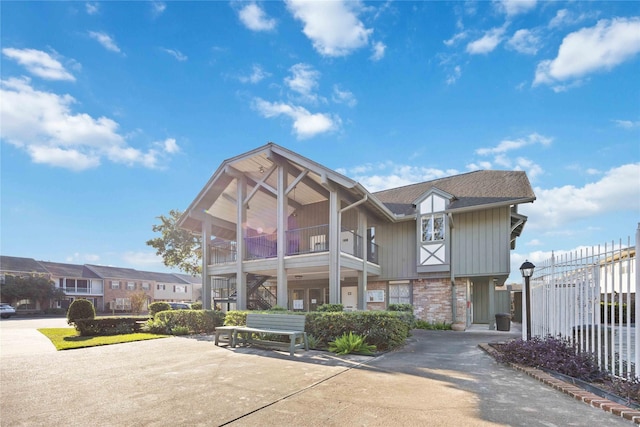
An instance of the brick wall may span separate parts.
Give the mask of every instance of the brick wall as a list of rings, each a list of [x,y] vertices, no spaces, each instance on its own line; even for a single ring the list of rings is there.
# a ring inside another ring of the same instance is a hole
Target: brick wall
[[[452,323],[451,286],[449,280],[437,279],[419,279],[413,281],[413,305],[416,318],[431,322],[441,322]],[[456,281],[456,298],[457,322],[465,322],[466,318],[466,286],[464,282]]]

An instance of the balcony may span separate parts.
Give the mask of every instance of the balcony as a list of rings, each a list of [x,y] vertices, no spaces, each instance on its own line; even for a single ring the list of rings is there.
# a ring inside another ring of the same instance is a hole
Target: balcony
[[[285,256],[291,256],[329,251],[329,225],[324,225],[288,230],[286,234],[287,246]],[[277,257],[277,234],[264,234],[245,238],[245,253],[243,259],[248,260],[268,259]],[[233,241],[218,241],[210,246],[210,265],[229,263],[237,261],[237,243]],[[340,252],[363,259],[363,237],[350,230],[342,230],[340,240]],[[372,242],[368,242],[367,260],[378,265],[378,245]]]

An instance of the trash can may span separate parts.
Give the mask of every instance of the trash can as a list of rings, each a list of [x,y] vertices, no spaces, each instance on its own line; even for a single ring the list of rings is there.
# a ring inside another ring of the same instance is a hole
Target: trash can
[[[510,314],[503,313],[499,313],[495,315],[496,319],[496,327],[498,331],[510,331],[510,328],[511,318]]]

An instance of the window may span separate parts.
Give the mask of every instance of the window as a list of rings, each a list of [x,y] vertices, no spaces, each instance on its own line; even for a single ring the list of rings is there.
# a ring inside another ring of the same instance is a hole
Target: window
[[[118,281],[111,281],[111,289],[120,289],[120,282]]]
[[[404,283],[399,283],[389,284],[389,304],[411,304],[411,284],[408,282]]]
[[[166,288],[167,287],[163,284],[157,284],[157,290],[165,290]]]
[[[173,288],[174,293],[186,293],[187,291],[187,286],[179,285],[174,285]]]
[[[423,242],[435,241],[439,241],[444,240],[444,214],[434,214],[422,216],[422,234],[421,232]]]
[[[142,285],[142,289],[145,290],[149,290],[150,288],[150,286],[148,282],[143,282]]]
[[[127,281],[127,290],[135,290],[135,282],[133,282],[129,281],[128,283]]]

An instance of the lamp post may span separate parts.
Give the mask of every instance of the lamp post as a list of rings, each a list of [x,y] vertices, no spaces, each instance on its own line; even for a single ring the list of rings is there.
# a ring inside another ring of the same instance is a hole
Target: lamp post
[[[526,309],[526,337],[527,341],[531,339],[531,314],[530,309],[531,305],[530,278],[532,275],[535,267],[536,266],[527,260],[521,265],[520,269],[525,282]]]

